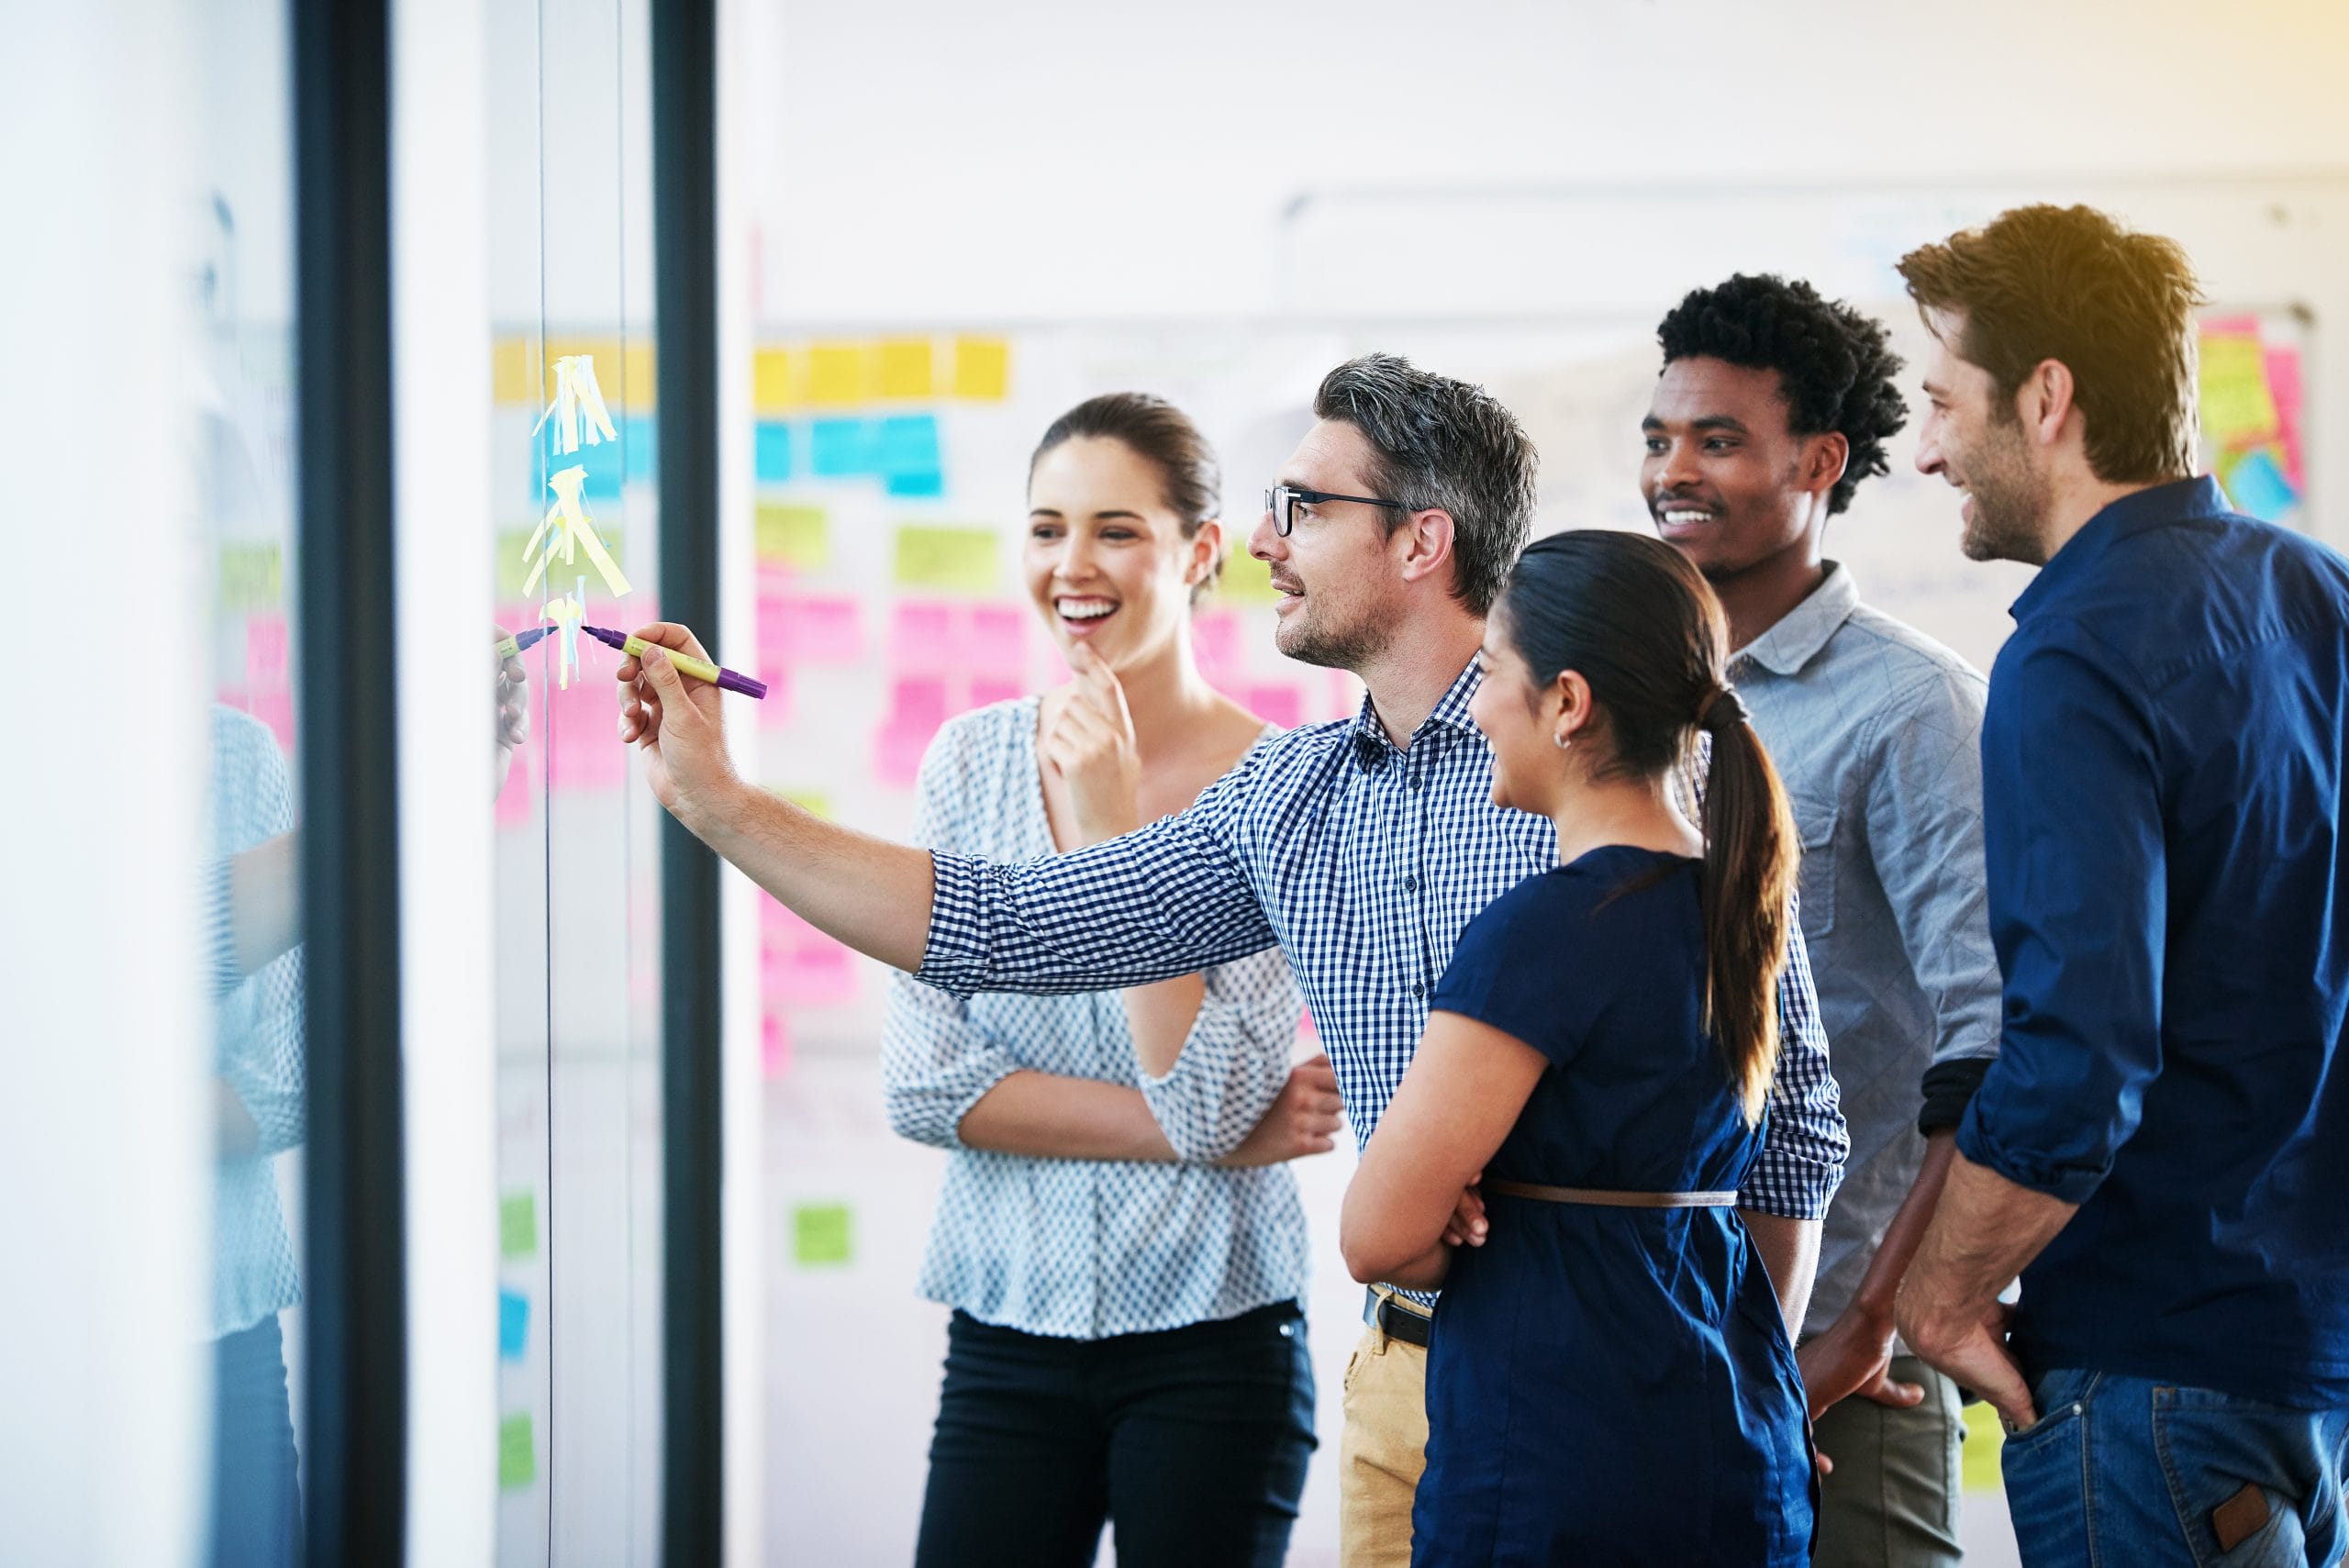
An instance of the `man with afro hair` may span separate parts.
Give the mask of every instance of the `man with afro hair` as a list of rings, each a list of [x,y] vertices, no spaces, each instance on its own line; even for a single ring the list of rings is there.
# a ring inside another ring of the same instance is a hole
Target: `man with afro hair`
[[[1955,1564],[1961,1421],[1955,1385],[1895,1341],[1893,1298],[1946,1176],[1956,1120],[1999,1039],[2000,978],[1986,920],[1978,738],[1987,692],[1984,678],[1950,650],[1864,603],[1850,570],[1822,555],[1828,519],[1847,510],[1863,480],[1887,472],[1886,442],[1901,429],[1908,409],[1892,379],[1902,367],[1881,325],[1797,280],[1742,275],[1688,295],[1660,324],[1663,368],[1646,420],[1642,486],[1656,528],[1706,575],[1728,613],[1734,679],[1790,795],[1802,845],[1801,916],[1853,1144],[1845,1180],[1822,1229],[1816,1289],[1794,1329],[1824,1463],[1816,1562],[1821,1564]]]

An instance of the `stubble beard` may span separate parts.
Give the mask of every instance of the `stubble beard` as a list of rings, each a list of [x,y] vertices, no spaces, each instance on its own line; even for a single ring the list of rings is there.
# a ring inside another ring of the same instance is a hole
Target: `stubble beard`
[[[1353,624],[1341,628],[1326,627],[1311,618],[1313,612],[1309,609],[1300,616],[1277,625],[1275,645],[1285,657],[1310,665],[1358,673],[1386,650],[1391,639],[1391,630],[1371,616],[1363,616]]]
[[[2050,503],[2049,488],[2044,479],[2032,471],[2022,449],[2019,426],[2011,435],[1994,431],[1983,455],[1980,471],[1970,479],[1966,490],[1973,502],[1972,514],[1964,529],[1961,545],[1965,557],[1976,562],[2010,561],[2036,566],[2044,564],[2043,528]]]

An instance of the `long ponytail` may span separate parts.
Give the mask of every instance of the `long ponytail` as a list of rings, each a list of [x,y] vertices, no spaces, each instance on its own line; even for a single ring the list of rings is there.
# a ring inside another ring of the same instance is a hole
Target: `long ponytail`
[[[1703,1013],[1749,1127],[1762,1118],[1778,1054],[1777,984],[1789,940],[1789,913],[1798,859],[1798,840],[1784,788],[1740,701],[1727,684],[1727,621],[1709,586],[1685,557],[1655,539],[1595,528],[1553,535],[1534,542],[1520,558],[1504,592],[1505,625],[1535,684],[1545,685],[1566,669],[1581,673],[1604,717],[1609,772],[1639,778],[1663,777],[1691,758],[1699,731],[1710,739],[1710,764],[1700,822],[1706,846],[1700,881],[1707,961]]]
[[[1711,740],[1709,776],[1703,806],[1702,916],[1707,942],[1706,1023],[1717,1040],[1749,1127],[1760,1121],[1779,1051],[1777,983],[1787,952],[1789,911],[1798,866],[1797,837],[1785,791],[1740,699],[1724,686],[1712,693],[1699,722]]]

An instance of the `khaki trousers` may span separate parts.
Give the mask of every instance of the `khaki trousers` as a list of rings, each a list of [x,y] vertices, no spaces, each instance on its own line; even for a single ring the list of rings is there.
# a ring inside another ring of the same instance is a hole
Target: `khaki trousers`
[[[1816,1446],[1831,1459],[1835,1469],[1822,1479],[1814,1562],[1820,1568],[1955,1568],[1959,1562],[1960,1454],[1964,1426],[1955,1385],[1914,1356],[1897,1356],[1890,1364],[1891,1379],[1923,1385],[1926,1398],[1913,1409],[1895,1409],[1854,1395],[1824,1411],[1814,1426]]]
[[[1344,1421],[1340,1451],[1341,1568],[1408,1568],[1411,1553],[1412,1509],[1428,1434],[1425,1398],[1428,1351],[1423,1348],[1388,1336],[1375,1324],[1366,1324],[1344,1373],[1342,1406]],[[1408,1300],[1399,1306],[1417,1310]]]

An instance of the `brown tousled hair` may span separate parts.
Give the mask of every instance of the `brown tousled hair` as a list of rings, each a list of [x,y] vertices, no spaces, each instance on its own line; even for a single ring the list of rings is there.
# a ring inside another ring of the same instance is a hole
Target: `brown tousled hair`
[[[1097,395],[1075,406],[1051,424],[1030,458],[1030,476],[1045,455],[1068,439],[1082,438],[1118,439],[1158,470],[1163,501],[1179,520],[1184,539],[1195,538],[1205,522],[1220,515],[1221,474],[1213,449],[1191,419],[1169,402],[1152,395],[1130,392]],[[1211,589],[1222,573],[1220,557],[1191,592],[1194,606]]]
[[[2199,469],[2197,306],[2204,302],[2189,258],[2175,241],[2132,231],[2096,208],[2040,204],[2010,209],[1987,225],[1911,250],[1897,265],[1920,311],[1943,310],[1963,315],[1961,339],[1948,347],[1988,373],[1995,386],[1994,415],[2011,424],[2015,393],[2039,364],[2053,359],[2069,369],[2085,424],[2086,457],[2098,479],[2111,484],[2152,484],[2189,477]]]
[[[1646,535],[1591,528],[1548,536],[1528,546],[1508,578],[1502,599],[1504,628],[1538,692],[1567,669],[1580,673],[1592,690],[1605,774],[1646,779],[1660,778],[1689,762],[1700,729],[1711,737],[1710,769],[1702,814],[1701,907],[1707,949],[1704,1013],[1749,1126],[1760,1121],[1779,1051],[1777,986],[1789,940],[1789,914],[1799,851],[1787,796],[1766,751],[1727,684],[1727,621],[1710,587],[1680,552]]]

